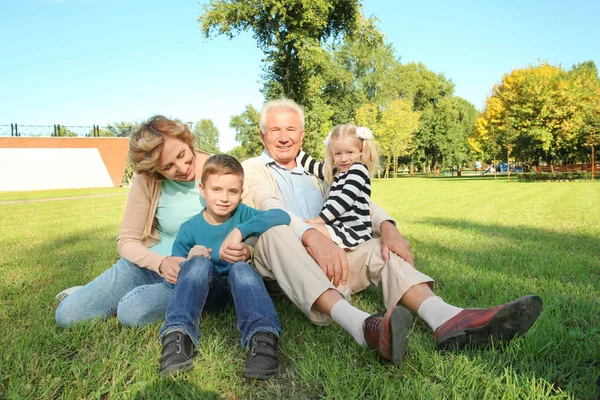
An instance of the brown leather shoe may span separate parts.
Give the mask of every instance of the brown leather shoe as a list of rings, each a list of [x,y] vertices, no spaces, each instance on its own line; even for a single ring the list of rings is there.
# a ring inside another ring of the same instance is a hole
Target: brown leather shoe
[[[542,310],[542,300],[539,296],[529,295],[496,307],[480,309],[465,309],[439,327],[435,332],[435,338],[438,348],[442,349],[451,348],[463,348],[467,346],[478,347],[487,345],[491,342],[507,342],[518,335],[522,335],[532,326],[539,316]]]
[[[377,350],[379,355],[383,358],[390,361],[395,364],[399,364],[407,351],[408,334],[412,321],[411,313],[403,307],[398,306],[391,309],[383,316],[373,315],[367,318],[363,325],[363,329],[364,335],[368,348],[372,350]]]

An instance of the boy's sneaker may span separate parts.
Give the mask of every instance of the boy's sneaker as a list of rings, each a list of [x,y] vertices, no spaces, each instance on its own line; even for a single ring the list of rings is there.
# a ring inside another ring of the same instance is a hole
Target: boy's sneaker
[[[162,346],[162,355],[159,361],[159,374],[161,377],[174,376],[187,371],[193,367],[193,358],[197,353],[192,341],[186,333],[177,330],[169,332],[163,337]]]
[[[61,302],[67,297],[76,291],[82,288],[84,286],[75,286],[66,289],[58,293],[55,297],[56,301],[57,299],[59,303]]]
[[[268,379],[276,375],[278,370],[278,337],[271,332],[265,331],[259,331],[253,335],[250,344],[250,349],[248,353],[243,375],[248,378],[261,379]]]

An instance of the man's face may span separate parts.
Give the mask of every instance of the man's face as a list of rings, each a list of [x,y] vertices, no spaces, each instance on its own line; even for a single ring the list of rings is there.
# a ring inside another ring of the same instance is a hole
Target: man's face
[[[279,164],[289,169],[295,168],[296,164],[295,159],[301,147],[304,136],[304,131],[302,128],[302,122],[299,115],[292,111],[284,110],[282,111],[272,111],[267,115],[265,123],[265,132],[261,132],[261,138],[265,148],[269,155]]]

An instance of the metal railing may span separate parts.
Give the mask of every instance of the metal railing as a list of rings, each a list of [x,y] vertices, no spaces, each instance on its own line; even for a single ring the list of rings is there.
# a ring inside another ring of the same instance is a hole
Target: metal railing
[[[85,126],[69,126],[57,124],[51,125],[23,125],[15,123],[11,123],[10,125],[0,125],[0,137],[100,137],[101,134],[99,125]],[[110,135],[102,135],[106,137]]]

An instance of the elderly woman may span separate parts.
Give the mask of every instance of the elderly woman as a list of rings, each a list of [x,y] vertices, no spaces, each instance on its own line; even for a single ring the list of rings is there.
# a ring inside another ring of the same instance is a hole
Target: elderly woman
[[[181,224],[200,212],[205,204],[198,187],[204,163],[209,154],[193,149],[193,137],[187,125],[177,120],[172,120],[156,115],[144,123],[132,134],[128,157],[136,174],[130,190],[117,243],[120,259],[109,269],[88,284],[73,292],[60,303],[56,311],[56,322],[64,328],[75,323],[99,317],[106,319],[116,314],[120,322],[129,326],[138,326],[162,320],[172,295],[173,289],[162,283],[163,277],[172,283],[176,282],[179,271],[179,263],[186,259],[179,257],[170,257],[172,246]],[[251,250],[243,243],[228,250],[228,257],[232,262],[248,260]]]

